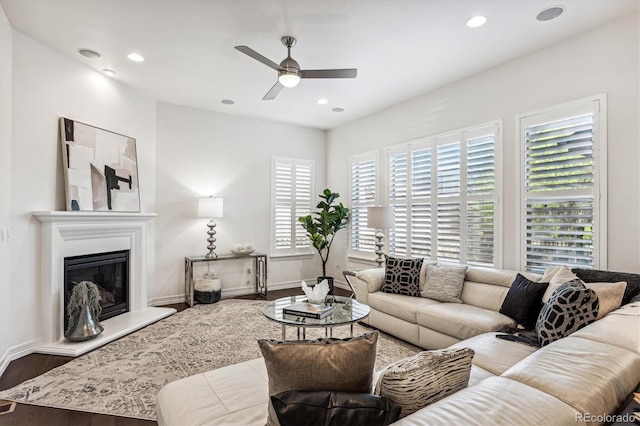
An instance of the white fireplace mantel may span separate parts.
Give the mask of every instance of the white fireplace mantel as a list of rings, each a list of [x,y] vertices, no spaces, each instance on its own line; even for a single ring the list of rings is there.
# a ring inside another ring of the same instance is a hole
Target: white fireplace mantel
[[[149,307],[147,302],[148,274],[147,265],[148,223],[158,215],[154,213],[74,212],[54,211],[32,213],[41,223],[41,318],[42,342],[34,349],[38,352],[60,355],[75,356],[82,354],[175,313],[175,309],[154,307]],[[104,332],[96,338],[85,342],[69,342],[63,338],[64,317],[64,257],[106,252],[129,249],[129,312],[117,316],[103,321]]]

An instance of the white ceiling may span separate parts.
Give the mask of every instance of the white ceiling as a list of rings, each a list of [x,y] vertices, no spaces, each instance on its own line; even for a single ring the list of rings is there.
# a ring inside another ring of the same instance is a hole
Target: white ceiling
[[[267,119],[322,129],[330,129],[565,39],[625,15],[638,13],[639,0],[137,0],[0,0],[12,27],[97,70],[108,68],[117,71],[114,78],[155,100],[221,112]],[[359,76],[353,80],[304,80],[294,89],[284,89],[274,101],[260,100],[278,79],[275,71],[234,49],[235,45],[246,45],[277,63],[286,57],[286,50],[279,40],[285,34],[299,39],[291,54],[304,69],[357,67]],[[539,22],[534,17],[544,8],[560,4],[566,7],[565,13],[553,21]],[[488,24],[476,29],[465,27],[465,21],[476,13],[488,16]],[[103,54],[101,59],[88,59],[76,53],[79,48],[90,48]],[[142,64],[129,61],[125,56],[134,50],[147,58]],[[317,105],[316,100],[322,96],[328,99],[328,105]],[[235,100],[234,106],[221,104],[222,99]],[[344,113],[331,112],[334,107],[344,108]]]

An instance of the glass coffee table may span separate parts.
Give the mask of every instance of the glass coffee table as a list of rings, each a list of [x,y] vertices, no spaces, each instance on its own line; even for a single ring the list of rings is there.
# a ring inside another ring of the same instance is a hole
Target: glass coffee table
[[[328,296],[329,298],[333,297],[335,302],[331,303],[334,307],[333,312],[324,318],[320,319],[286,316],[283,313],[283,308],[295,303],[306,302],[308,298],[304,295],[298,296],[289,296],[270,301],[263,306],[262,313],[269,319],[282,325],[282,341],[286,340],[286,326],[297,327],[297,340],[306,339],[306,328],[325,328],[325,336],[332,337],[333,331],[333,327],[350,325],[351,336],[353,336],[353,324],[367,317],[370,312],[369,306],[361,303],[354,299],[340,296]]]

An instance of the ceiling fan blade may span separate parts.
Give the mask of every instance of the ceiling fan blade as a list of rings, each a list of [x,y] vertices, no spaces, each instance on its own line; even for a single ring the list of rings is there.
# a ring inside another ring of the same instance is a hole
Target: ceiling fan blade
[[[284,87],[279,81],[267,92],[267,94],[261,99],[264,100],[274,100],[276,97]]]
[[[235,46],[235,49],[266,65],[278,71],[282,70],[279,64],[277,64],[247,46]]]
[[[351,69],[332,69],[310,70],[300,70],[300,77],[303,78],[355,78],[357,75],[357,69],[353,68]]]

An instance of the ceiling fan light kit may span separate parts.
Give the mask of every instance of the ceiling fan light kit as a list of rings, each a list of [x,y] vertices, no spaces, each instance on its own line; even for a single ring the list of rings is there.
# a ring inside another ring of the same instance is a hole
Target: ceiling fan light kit
[[[296,38],[289,36],[285,36],[280,39],[282,43],[287,49],[287,57],[279,64],[276,63],[263,56],[247,46],[235,46],[235,49],[268,66],[278,72],[278,80],[276,83],[263,98],[263,100],[273,100],[284,87],[291,88],[297,86],[302,78],[355,78],[357,75],[357,69],[353,68],[349,69],[331,69],[309,70],[301,70],[299,64],[291,56],[291,48],[296,44]]]

